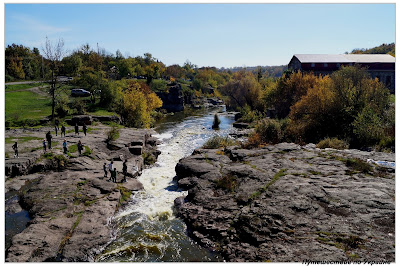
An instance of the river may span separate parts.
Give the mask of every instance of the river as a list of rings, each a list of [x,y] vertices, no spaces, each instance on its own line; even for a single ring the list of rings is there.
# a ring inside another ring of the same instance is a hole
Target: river
[[[175,175],[175,167],[180,159],[190,155],[194,149],[199,148],[208,139],[214,135],[225,136],[232,131],[232,124],[234,120],[233,114],[227,113],[223,110],[207,110],[200,111],[195,115],[190,115],[179,113],[169,117],[156,127],[157,137],[163,143],[158,147],[161,152],[155,165],[148,169],[145,169],[138,179],[144,186],[144,190],[136,192],[131,196],[132,201],[124,209],[119,211],[113,219],[116,226],[115,238],[95,260],[102,262],[119,262],[123,261],[136,262],[195,262],[222,261],[221,256],[201,247],[195,243],[187,236],[186,227],[182,220],[174,216],[173,205],[176,198],[182,196],[186,196],[187,192],[179,190],[173,179]],[[220,130],[211,130],[214,114],[219,111],[219,117],[221,121]]]

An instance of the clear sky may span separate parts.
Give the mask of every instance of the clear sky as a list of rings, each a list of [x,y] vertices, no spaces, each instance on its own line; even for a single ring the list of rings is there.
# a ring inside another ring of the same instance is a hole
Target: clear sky
[[[395,4],[268,4],[263,4],[5,4],[5,46],[14,43],[41,49],[44,45],[46,37],[55,42],[60,38],[64,40],[66,50],[71,51],[87,43],[95,49],[97,44],[114,55],[118,48],[123,55],[136,56],[148,52],[167,65],[176,64],[182,65],[187,59],[198,66],[232,67],[237,66],[278,65],[288,64],[293,54],[309,53],[318,54],[338,54],[358,48],[370,48],[385,43],[395,42]]]

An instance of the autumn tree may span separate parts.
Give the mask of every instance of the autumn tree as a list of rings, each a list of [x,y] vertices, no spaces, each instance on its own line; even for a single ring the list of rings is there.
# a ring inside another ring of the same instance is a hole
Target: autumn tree
[[[125,125],[132,127],[143,128],[149,128],[151,124],[151,113],[153,110],[162,106],[162,102],[160,98],[153,92],[152,92],[148,86],[144,84],[140,85],[137,81],[130,81],[127,89],[124,93],[123,100],[123,104],[121,112],[121,116]]]
[[[308,89],[313,87],[316,85],[318,77],[317,77],[311,73],[294,72],[296,73],[288,73],[277,80],[277,84],[265,92],[264,99],[265,105],[268,107],[274,107],[278,118],[283,118],[287,117],[290,111],[290,107],[300,100],[302,96],[306,94]]]
[[[262,99],[262,90],[261,86],[257,81],[253,74],[249,72],[235,72],[232,80],[226,83],[226,85],[220,87],[219,90],[221,94],[227,97],[227,105],[232,108],[238,110],[245,108],[246,105],[250,107],[250,109],[255,110],[263,110],[261,99]]]

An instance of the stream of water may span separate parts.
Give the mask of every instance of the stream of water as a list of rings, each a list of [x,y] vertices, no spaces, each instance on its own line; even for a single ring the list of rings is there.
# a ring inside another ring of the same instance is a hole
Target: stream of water
[[[175,167],[180,159],[190,155],[194,149],[199,148],[206,140],[214,135],[226,136],[232,129],[233,115],[225,112],[218,113],[221,121],[220,130],[212,130],[211,127],[216,110],[186,117],[183,113],[176,115],[172,118],[164,120],[160,126],[156,128],[157,133],[156,137],[163,142],[159,147],[161,153],[156,163],[153,167],[146,169],[138,179],[144,186],[144,190],[136,192],[132,195],[132,202],[125,208],[116,214],[114,220],[117,228],[116,237],[95,260],[105,262],[127,261],[144,262],[155,262],[159,261],[174,262],[194,262],[223,261],[220,256],[205,249],[196,244],[187,236],[186,225],[178,218],[174,216],[173,207],[175,198],[187,195],[187,191],[180,191],[173,179],[175,175]]]

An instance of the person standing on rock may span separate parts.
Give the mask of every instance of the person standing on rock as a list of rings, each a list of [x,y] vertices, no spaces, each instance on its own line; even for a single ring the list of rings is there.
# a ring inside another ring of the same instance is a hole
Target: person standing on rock
[[[65,138],[65,133],[66,129],[64,125],[62,125],[61,130],[61,135],[62,137],[63,133]]]
[[[112,182],[116,183],[116,180],[117,172],[115,167],[113,171],[111,171],[111,176]]]
[[[83,131],[86,137],[87,127],[85,123],[83,125]]]
[[[79,155],[81,155],[82,149],[83,151],[83,146],[80,140],[79,139],[78,145],[77,143]]]
[[[76,134],[79,135],[79,128],[77,122],[75,125],[75,136]]]
[[[64,154],[67,154],[67,144],[66,139],[64,139],[63,146]]]
[[[56,132],[59,128],[59,120],[57,119],[55,119],[55,124]]]
[[[57,137],[57,135],[58,129],[56,125],[55,127],[55,133]]]
[[[16,141],[12,147],[15,153],[14,156],[14,158],[19,158],[18,151],[18,145]]]
[[[104,177],[108,178],[107,177],[107,168],[106,161],[103,166],[104,173]]]
[[[127,182],[126,178],[127,174],[127,160],[125,160],[123,164],[123,169],[122,167],[123,174],[123,178],[122,182]]]
[[[110,182],[112,180],[112,176],[111,175],[112,175],[113,167],[113,160],[111,160],[110,165],[109,163],[108,168],[110,173],[110,180],[109,178]]]
[[[48,148],[51,149],[51,142],[52,136],[49,130],[46,135],[46,137],[48,144]]]
[[[45,154],[46,152],[46,141],[47,140],[43,139],[43,148]]]

